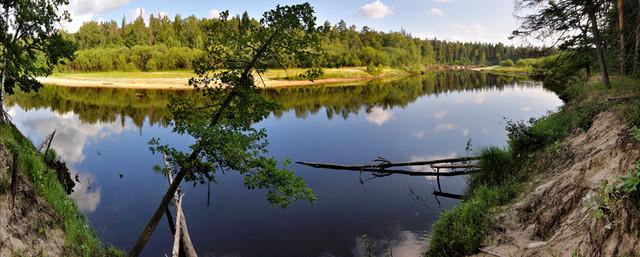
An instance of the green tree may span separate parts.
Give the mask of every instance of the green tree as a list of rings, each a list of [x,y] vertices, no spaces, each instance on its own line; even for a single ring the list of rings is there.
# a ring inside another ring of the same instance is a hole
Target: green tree
[[[605,58],[605,52],[606,44],[603,39],[600,25],[598,23],[602,21],[598,17],[605,13],[609,6],[609,0],[586,0],[582,1],[566,0],[553,1],[539,0],[519,0],[517,3],[517,9],[530,13],[525,16],[519,29],[513,32],[513,36],[533,36],[543,39],[554,37],[560,45],[560,49],[576,52],[589,48],[581,46],[595,46],[602,81],[606,86],[610,87],[608,69]],[[566,33],[566,31],[574,31],[583,33]]]
[[[4,92],[11,94],[15,86],[19,86],[24,91],[36,90],[42,86],[34,77],[43,76],[51,74],[53,68],[62,58],[69,57],[74,53],[74,47],[59,34],[55,26],[62,21],[69,21],[69,14],[61,11],[59,6],[68,5],[68,0],[29,1],[31,0],[0,0],[2,7],[0,15],[0,43],[2,47],[2,78],[0,88],[0,123],[5,123],[9,118],[3,107]]]
[[[255,84],[254,74],[262,74],[267,68],[266,64],[273,59],[288,58],[307,59],[315,56],[320,40],[315,34],[315,20],[312,7],[308,4],[287,6],[279,6],[263,15],[260,29],[250,33],[240,33],[228,26],[228,12],[223,13],[220,20],[212,22],[205,28],[207,49],[206,57],[199,62],[195,70],[199,77],[189,81],[197,90],[193,97],[182,99],[175,99],[168,105],[173,117],[174,132],[189,135],[195,139],[195,143],[190,146],[191,152],[187,153],[166,145],[161,145],[158,138],[150,141],[152,151],[166,154],[172,170],[176,172],[175,179],[163,197],[161,202],[130,252],[129,256],[138,256],[163,215],[171,199],[184,179],[196,182],[214,181],[217,171],[231,170],[239,172],[244,178],[244,184],[249,189],[266,189],[269,202],[278,204],[284,207],[299,199],[315,200],[315,196],[301,178],[297,177],[285,167],[281,169],[273,158],[265,157],[267,143],[265,130],[252,128],[252,124],[266,117],[275,106],[262,95]],[[312,69],[307,73],[311,80],[320,74]]]

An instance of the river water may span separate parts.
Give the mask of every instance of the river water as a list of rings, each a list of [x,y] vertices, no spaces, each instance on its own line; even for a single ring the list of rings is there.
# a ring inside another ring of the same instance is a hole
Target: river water
[[[254,125],[268,129],[270,154],[280,160],[284,159],[366,165],[379,156],[398,162],[471,155],[484,147],[505,145],[505,119],[521,120],[540,116],[561,106],[562,101],[539,82],[519,78],[468,72],[447,72],[387,81],[371,81],[362,85],[324,86],[270,90],[263,92],[281,105],[270,117]],[[312,203],[300,201],[286,209],[267,204],[265,192],[245,190],[240,176],[231,172],[219,177],[218,183],[210,185],[210,200],[208,204],[207,185],[185,184],[184,209],[193,241],[200,256],[367,256],[369,249],[377,256],[414,257],[423,253],[431,225],[440,213],[459,204],[459,200],[433,196],[437,187],[433,178],[396,175],[360,182],[368,178],[367,174],[315,169],[294,164],[290,167],[304,179],[317,195],[319,201]],[[7,99],[7,107],[17,127],[38,145],[54,129],[56,133],[52,146],[81,180],[71,196],[104,242],[126,249],[130,248],[155,209],[167,187],[166,179],[152,171],[152,165],[161,164],[161,158],[149,152],[147,142],[154,136],[174,146],[186,147],[191,141],[190,137],[174,135],[167,125],[168,112],[164,107],[172,97],[188,96],[189,91],[161,91],[73,88],[46,86],[37,93],[18,93]],[[143,253],[144,256],[162,256],[169,253],[172,239],[167,223],[163,218]],[[464,177],[441,178],[443,192],[463,195],[466,186]],[[464,150],[470,140],[472,151]]]

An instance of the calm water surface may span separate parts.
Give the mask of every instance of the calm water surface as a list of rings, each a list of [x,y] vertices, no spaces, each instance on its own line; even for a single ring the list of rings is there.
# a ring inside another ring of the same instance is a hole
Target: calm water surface
[[[335,86],[271,90],[264,93],[281,103],[281,108],[256,126],[266,128],[269,134],[271,154],[280,159],[363,164],[381,156],[393,161],[410,161],[467,155],[465,145],[470,138],[475,151],[487,146],[505,144],[504,117],[516,120],[539,116],[560,106],[562,102],[538,82],[474,73],[439,73],[387,82],[373,81],[361,86]],[[439,213],[458,204],[459,200],[433,197],[435,182],[432,178],[395,175],[359,183],[368,177],[357,173],[314,169],[294,164],[291,168],[305,179],[318,196],[318,201],[313,204],[301,201],[286,209],[267,204],[264,192],[245,190],[240,176],[231,172],[219,177],[219,183],[211,185],[211,204],[207,205],[207,186],[185,184],[186,194],[184,207],[192,238],[200,256],[366,256],[365,245],[371,243],[377,256],[419,256],[424,249],[429,229]],[[81,211],[86,214],[100,237],[106,242],[125,249],[130,248],[168,187],[165,178],[152,172],[152,165],[161,164],[161,157],[152,155],[147,144],[150,138],[157,137],[172,145],[185,146],[191,141],[189,137],[174,135],[166,124],[167,111],[164,107],[171,96],[180,97],[189,92],[98,89],[73,89],[47,86],[38,93],[13,95],[8,101],[8,109],[19,129],[37,143],[54,130],[58,131],[52,145],[81,180],[72,196]],[[170,251],[171,237],[167,223],[163,218],[142,255],[146,256],[162,256]],[[447,193],[462,194],[465,189],[464,177],[451,177],[440,180]],[[143,98],[136,97],[136,93],[144,94]]]

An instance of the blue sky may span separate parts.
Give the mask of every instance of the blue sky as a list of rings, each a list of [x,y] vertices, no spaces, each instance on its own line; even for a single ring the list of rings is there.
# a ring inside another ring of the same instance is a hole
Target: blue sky
[[[319,24],[328,19],[333,25],[343,18],[348,24],[355,24],[359,28],[366,25],[377,30],[387,31],[404,29],[417,37],[465,41],[496,42],[520,45],[523,41],[511,41],[507,39],[512,30],[517,27],[517,21],[513,15],[513,0],[357,0],[353,1],[339,0],[311,0],[310,3],[314,6]],[[124,15],[130,21],[142,12],[146,18],[151,14],[163,13],[172,17],[177,13],[186,16],[209,17],[222,10],[228,10],[233,14],[239,14],[246,10],[253,17],[258,17],[265,11],[271,9],[276,5],[300,3],[305,1],[230,0],[84,0],[70,0],[70,4],[67,8],[75,21],[62,26],[73,33],[83,22],[91,20],[115,20],[119,22]]]

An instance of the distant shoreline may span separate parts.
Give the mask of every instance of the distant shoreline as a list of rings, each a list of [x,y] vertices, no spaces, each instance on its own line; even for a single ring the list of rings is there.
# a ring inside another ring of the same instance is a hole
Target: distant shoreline
[[[49,77],[38,77],[37,79],[40,83],[59,86],[85,88],[110,88],[133,89],[179,90],[188,90],[194,88],[188,84],[188,79],[196,75],[187,71],[167,71],[165,72],[106,72],[84,73],[56,73]],[[289,79],[304,71],[301,69],[291,69],[290,71],[278,70],[269,70],[264,76],[263,80],[257,79],[256,83],[257,87],[272,88],[296,87],[333,84],[332,85],[364,82],[375,79],[384,79],[402,77],[410,75],[409,73],[395,69],[386,69],[380,76],[374,76],[367,73],[363,67],[351,67],[349,68],[325,69],[325,77],[314,81],[295,79]]]
[[[38,81],[44,84],[69,87],[86,88],[109,88],[132,89],[179,90],[189,90],[194,87],[188,85],[188,79],[197,76],[189,71],[135,72],[125,72],[116,71],[112,72],[74,73],[56,73],[49,77],[37,77]],[[270,88],[299,87],[321,85],[336,85],[360,83],[375,79],[390,79],[410,76],[410,73],[396,69],[386,69],[378,76],[374,76],[366,72],[365,67],[346,67],[342,68],[332,68],[322,69],[326,72],[323,78],[312,81],[298,79],[297,76],[305,70],[296,68],[288,70],[268,70],[262,79],[257,78],[256,83],[257,87]],[[439,65],[427,67],[427,72],[451,71],[470,71],[517,75],[527,75],[527,71],[516,67],[484,66],[485,67],[470,66],[472,67]]]

